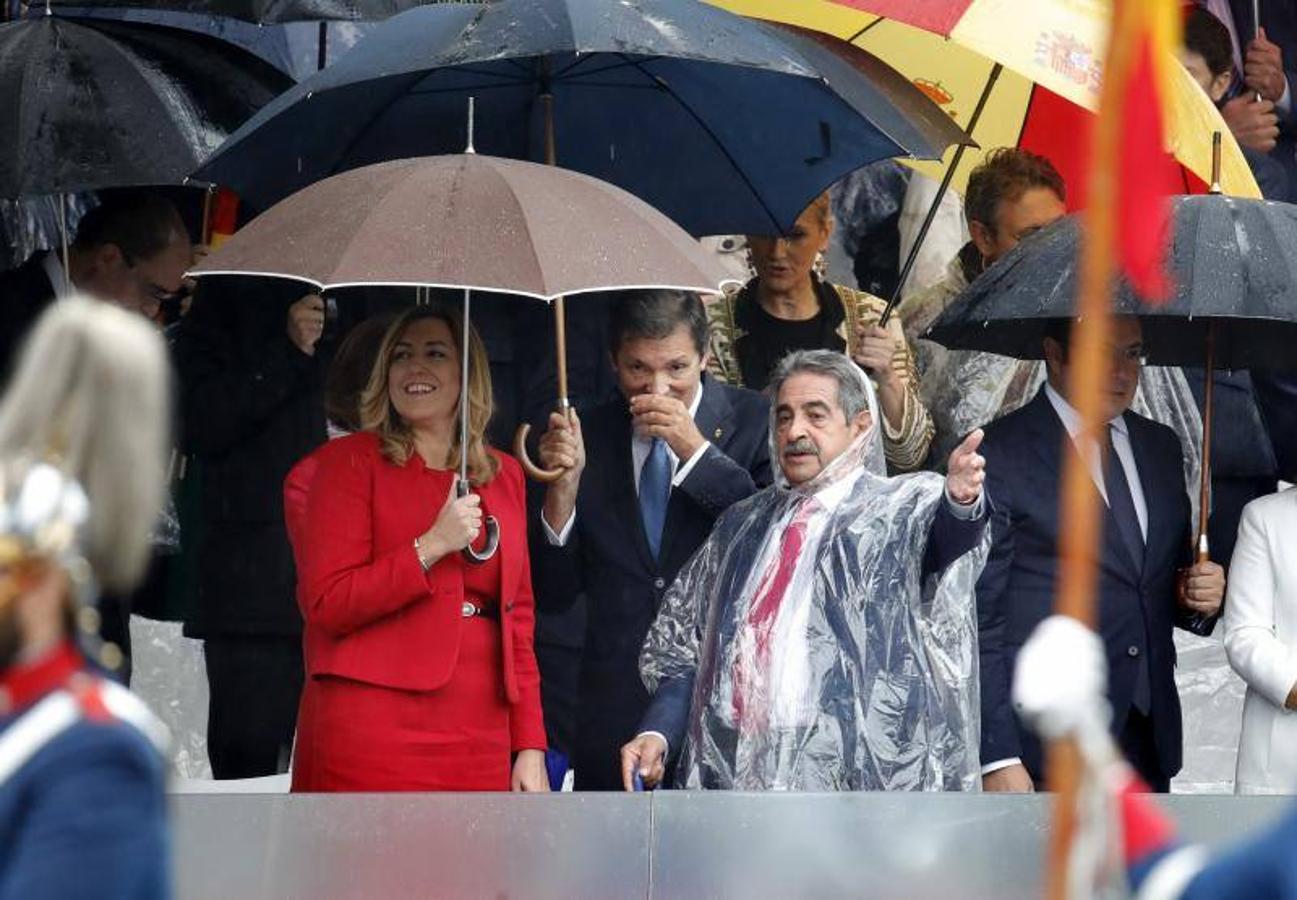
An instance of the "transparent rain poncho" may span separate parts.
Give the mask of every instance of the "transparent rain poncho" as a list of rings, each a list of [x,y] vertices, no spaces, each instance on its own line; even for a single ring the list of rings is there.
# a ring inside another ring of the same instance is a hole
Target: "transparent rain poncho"
[[[783,790],[976,790],[979,782],[979,712],[977,634],[974,585],[984,562],[989,539],[938,574],[922,579],[922,562],[931,523],[944,495],[944,480],[931,472],[886,478],[879,432],[874,424],[810,483],[793,488],[784,479],[728,510],[670,588],[640,656],[641,675],[651,693],[666,679],[695,678],[686,737],[677,769],[677,786],[693,789]],[[768,666],[753,666],[754,628],[749,618],[762,576],[778,551],[789,513],[808,497],[835,487],[846,495],[807,536],[801,553],[814,553],[814,565],[798,565],[770,626]],[[877,423],[876,403],[869,389],[871,419]]]

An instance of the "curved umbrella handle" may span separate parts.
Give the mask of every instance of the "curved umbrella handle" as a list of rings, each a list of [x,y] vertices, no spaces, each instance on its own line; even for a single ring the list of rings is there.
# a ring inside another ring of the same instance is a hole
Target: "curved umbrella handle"
[[[544,483],[552,483],[562,476],[566,469],[562,468],[548,469],[542,469],[530,460],[526,446],[526,439],[530,431],[530,424],[524,423],[519,426],[514,439],[514,454],[528,477],[536,481]]]
[[[483,564],[492,558],[498,550],[499,542],[499,529],[498,520],[493,516],[487,515],[484,520],[486,539],[483,549],[479,551],[474,548],[471,543],[462,550],[461,554],[467,562],[476,565]],[[462,498],[470,493],[470,487],[466,479],[456,479],[455,489],[457,497]]]
[[[499,527],[497,519],[493,516],[486,516],[484,522],[486,537],[486,543],[481,551],[476,550],[471,544],[465,547],[461,552],[466,561],[475,565],[483,564],[492,558],[498,550],[499,542]]]

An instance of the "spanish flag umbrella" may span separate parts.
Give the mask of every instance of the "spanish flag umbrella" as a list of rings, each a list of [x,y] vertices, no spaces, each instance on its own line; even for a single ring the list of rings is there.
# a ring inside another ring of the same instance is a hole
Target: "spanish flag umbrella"
[[[863,48],[901,72],[950,114],[977,142],[980,148],[968,147],[949,185],[963,194],[968,175],[984,153],[996,147],[1017,146],[1049,157],[1067,183],[1069,209],[1085,207],[1085,177],[1111,17],[1110,3],[1052,0],[930,0],[920,3],[904,0],[708,0],[715,5],[748,16],[825,32]],[[1261,196],[1240,150],[1209,99],[1182,67],[1174,66],[1170,97],[1165,97],[1169,116],[1165,141],[1170,157],[1166,162],[1182,193],[1204,193],[1212,176],[1212,133],[1225,132],[1221,166],[1221,189],[1239,198]],[[956,155],[953,148],[940,163],[910,163],[917,169],[940,180]]]

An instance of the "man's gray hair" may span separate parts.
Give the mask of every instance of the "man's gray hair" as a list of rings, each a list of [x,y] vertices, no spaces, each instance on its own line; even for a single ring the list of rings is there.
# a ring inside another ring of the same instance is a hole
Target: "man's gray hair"
[[[789,353],[777,364],[769,384],[772,401],[777,407],[777,397],[784,383],[794,375],[807,372],[831,377],[836,380],[838,387],[838,402],[849,422],[862,412],[868,410],[869,406],[863,374],[853,361],[841,353],[824,349],[798,350]]]

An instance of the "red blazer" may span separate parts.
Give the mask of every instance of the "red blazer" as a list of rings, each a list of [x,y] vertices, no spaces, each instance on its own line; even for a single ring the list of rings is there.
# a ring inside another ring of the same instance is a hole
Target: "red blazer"
[[[431,691],[447,683],[455,667],[464,620],[460,611],[464,597],[462,557],[456,553],[439,560],[425,575],[413,547],[413,540],[429,528],[447,498],[422,473],[423,462],[415,455],[405,466],[395,466],[381,456],[375,434],[358,433],[329,442],[298,464],[285,481],[286,522],[298,564],[298,599],[305,622],[304,645],[307,675],[334,675],[395,689]],[[533,649],[534,607],[527,546],[526,505],[522,472],[514,459],[492,450],[501,466],[494,480],[479,489],[485,511],[497,518],[500,527],[501,617],[505,693],[512,707],[510,736],[514,750],[546,747],[540,700],[539,675]],[[309,481],[304,516],[299,520],[304,480]]]

